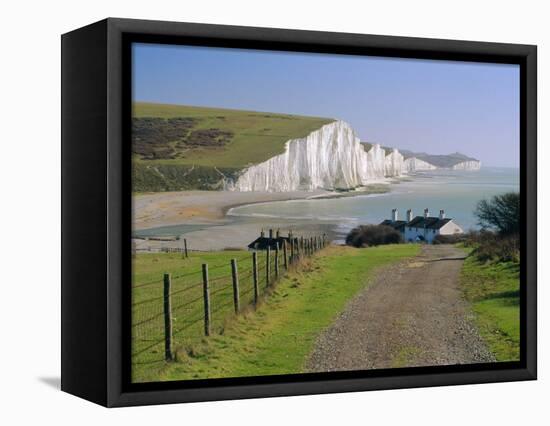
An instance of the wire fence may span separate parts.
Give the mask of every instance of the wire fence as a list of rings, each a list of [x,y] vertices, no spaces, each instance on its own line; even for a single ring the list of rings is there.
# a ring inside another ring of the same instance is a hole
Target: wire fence
[[[132,361],[133,365],[160,363],[174,359],[177,348],[184,347],[213,334],[223,333],[228,319],[258,305],[259,301],[287,270],[300,268],[301,260],[310,256],[327,245],[326,237],[297,238],[290,234],[288,237],[264,238],[263,245],[258,246],[255,250],[216,264],[203,263],[200,268],[193,270],[186,268],[133,284],[132,311]],[[176,252],[188,257],[190,251],[185,240],[184,248]]]

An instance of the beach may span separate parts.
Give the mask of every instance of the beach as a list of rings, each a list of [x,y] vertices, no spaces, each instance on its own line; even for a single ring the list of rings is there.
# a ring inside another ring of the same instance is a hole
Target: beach
[[[285,234],[290,230],[299,230],[302,235],[317,235],[321,233],[331,234],[334,224],[321,220],[311,220],[311,218],[285,218],[275,219],[268,217],[241,217],[227,214],[232,208],[274,202],[305,200],[322,200],[386,192],[390,189],[388,184],[378,184],[346,192],[336,192],[323,190],[284,192],[191,191],[136,194],[133,199],[133,223],[134,245],[137,250],[157,250],[163,248],[183,248],[183,240],[177,238],[184,234],[189,246],[197,250],[218,250],[228,248],[242,248],[259,236],[261,230],[278,229]]]
[[[316,225],[296,222],[254,219],[244,220],[226,215],[231,208],[239,206],[277,201],[299,200],[319,196],[330,196],[331,192],[320,190],[308,192],[302,191],[282,193],[255,192],[205,191],[190,191],[141,194],[134,197],[133,205],[134,223],[134,236],[141,237],[133,239],[134,247],[140,251],[154,251],[165,248],[183,248],[184,241],[178,237],[184,232],[189,249],[205,251],[233,248],[243,249],[260,234],[262,229],[279,229],[283,232],[287,232],[292,228],[308,229],[313,234],[320,232]]]
[[[227,211],[233,207],[257,203],[304,199],[319,196],[327,196],[332,193],[328,191],[319,190],[307,192],[303,191],[289,192],[243,192],[221,191],[189,191],[140,194],[135,196],[133,201],[134,229],[139,230],[181,224],[219,224],[224,223]]]

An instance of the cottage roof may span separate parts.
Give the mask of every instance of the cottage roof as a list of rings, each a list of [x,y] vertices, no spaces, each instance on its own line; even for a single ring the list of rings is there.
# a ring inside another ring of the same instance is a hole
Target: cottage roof
[[[426,218],[422,216],[417,216],[405,225],[408,227],[418,228],[435,229],[439,229],[441,228],[452,220],[452,218],[447,218],[441,219],[438,217],[428,217]]]
[[[392,221],[391,219],[387,219],[380,223],[380,225],[382,225],[389,226],[395,229],[400,231],[403,230],[403,229],[407,223],[407,222],[402,220]]]
[[[283,236],[273,238],[265,237],[260,236],[255,240],[248,245],[248,248],[253,249],[266,250],[268,246],[274,250],[278,242],[279,248],[282,248],[284,241],[289,241],[289,237],[281,237]],[[298,238],[294,238],[295,240]]]

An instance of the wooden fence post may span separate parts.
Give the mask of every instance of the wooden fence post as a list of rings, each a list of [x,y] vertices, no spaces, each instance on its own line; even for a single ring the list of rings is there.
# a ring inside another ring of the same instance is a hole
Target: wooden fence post
[[[185,258],[188,258],[188,253],[187,240],[188,239],[184,238],[184,248]]]
[[[253,285],[254,305],[256,306],[258,302],[259,293],[258,288],[258,271],[257,256],[257,252],[255,251],[254,250],[252,260],[253,258]]]
[[[277,241],[276,245],[275,256],[275,277],[278,278],[279,274],[279,244]]]
[[[286,240],[283,240],[283,250],[284,262],[284,266],[285,270],[288,270],[288,264],[287,251],[287,247]]]
[[[173,359],[172,350],[172,324],[171,301],[171,275],[168,273],[164,273],[164,314],[165,336],[165,358],[168,362]]]
[[[238,314],[240,310],[239,289],[239,282],[238,275],[237,260],[235,259],[231,259],[232,280],[233,284],[233,294],[235,313]]]
[[[294,238],[291,238],[290,241],[290,263],[293,264],[295,260],[295,256],[294,253],[295,249],[294,244]]]
[[[208,264],[202,264],[203,287],[204,309],[204,327],[205,335],[208,336],[210,335],[210,318],[211,314],[210,303],[209,287],[208,270]]]
[[[269,286],[270,278],[270,247],[268,244],[266,252],[266,287]]]

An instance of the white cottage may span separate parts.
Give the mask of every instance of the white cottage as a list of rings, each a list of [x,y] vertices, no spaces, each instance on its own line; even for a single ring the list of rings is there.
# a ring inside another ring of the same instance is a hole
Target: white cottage
[[[437,235],[451,235],[463,233],[463,229],[450,218],[446,218],[444,210],[440,210],[438,217],[431,217],[429,213],[429,209],[425,208],[423,216],[417,216],[413,218],[412,209],[407,210],[407,217],[405,221],[398,219],[398,213],[397,209],[392,209],[392,219],[384,220],[381,225],[390,226],[402,233],[404,240],[408,242],[426,242],[431,243]]]

